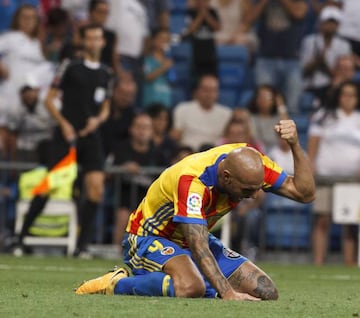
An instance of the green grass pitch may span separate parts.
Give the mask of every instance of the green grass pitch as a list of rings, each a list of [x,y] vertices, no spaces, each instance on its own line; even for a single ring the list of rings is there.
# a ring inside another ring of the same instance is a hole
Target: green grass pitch
[[[78,283],[101,274],[115,265],[116,261],[106,260],[85,261],[81,260],[61,258],[45,258],[33,257],[15,258],[8,256],[0,256],[0,317],[44,317],[48,318],[63,317],[138,317],[167,317],[171,318],[182,317],[274,317],[278,318],[287,317],[360,317],[360,269],[337,266],[316,267],[308,265],[280,265],[265,263],[259,264],[275,281],[280,293],[280,300],[271,302],[245,302],[225,301],[217,299],[184,299],[153,297],[89,295],[78,296],[73,293],[73,289]]]

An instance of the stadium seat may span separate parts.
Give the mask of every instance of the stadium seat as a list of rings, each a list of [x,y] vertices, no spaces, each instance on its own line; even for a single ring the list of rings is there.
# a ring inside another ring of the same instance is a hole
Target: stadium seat
[[[174,65],[171,74],[172,72],[172,76],[169,79],[172,85],[173,84],[188,84],[190,76],[190,71],[189,64],[185,62],[184,63],[180,63],[180,62]]]
[[[254,95],[254,90],[250,89],[244,89],[246,90],[242,90],[240,94],[240,97],[237,104],[238,104],[239,107],[241,107],[245,108],[249,104],[252,99]]]
[[[307,133],[309,125],[309,117],[308,115],[304,115],[300,114],[301,115],[296,115],[292,116],[292,118],[295,122],[297,126],[298,132],[305,133]]]
[[[236,45],[219,45],[217,48],[217,53],[218,59],[222,62],[240,62],[246,64],[248,63],[249,58],[249,54],[247,48],[243,46]]]
[[[186,42],[181,42],[180,44],[171,46],[171,56],[174,60],[175,62],[182,61],[180,62],[186,61],[190,64],[192,52],[191,51],[191,47],[190,43],[185,41]]]
[[[185,27],[185,14],[181,12],[177,12],[173,14],[172,13],[170,20],[170,32],[175,34],[179,34],[183,32]]]
[[[242,85],[244,80],[245,68],[243,64],[239,63],[220,63],[219,70],[219,75],[220,85],[223,87],[231,88],[230,87],[239,89]]]
[[[291,249],[296,248],[304,248],[308,249],[310,246],[311,218],[311,204],[300,204],[281,197],[277,197],[270,193],[268,193],[265,202],[265,231],[266,245],[267,247]]]
[[[355,81],[356,83],[360,83],[360,71],[356,71],[355,76],[354,74],[353,81]]]
[[[187,4],[186,1],[182,0],[168,0],[169,4],[169,8],[172,13],[175,12],[179,11],[181,12],[185,12],[187,8]]]
[[[228,88],[220,88],[219,101],[220,104],[233,108],[237,105],[236,104],[238,97],[238,92],[236,89]]]
[[[185,90],[183,87],[177,86],[179,87],[174,87],[172,90],[172,105],[173,107],[177,105],[178,103],[183,102],[187,100],[187,95]]]
[[[299,104],[299,110],[303,113],[310,113],[314,111],[314,103],[315,97],[312,93],[308,92],[303,92],[300,97]]]
[[[24,245],[37,246],[67,246],[67,255],[72,256],[75,250],[77,235],[77,212],[75,204],[72,200],[49,200],[46,205],[43,212],[39,217],[45,216],[54,218],[59,217],[68,217],[67,228],[65,235],[59,236],[26,236],[24,239]],[[28,209],[30,201],[26,200],[21,200],[17,202],[16,213],[15,233],[19,234],[21,230],[25,215]],[[46,221],[48,227],[54,228],[55,220],[51,224],[51,218]],[[34,225],[36,227],[36,219]],[[37,228],[41,230],[40,226]],[[32,229],[30,228],[30,234]]]

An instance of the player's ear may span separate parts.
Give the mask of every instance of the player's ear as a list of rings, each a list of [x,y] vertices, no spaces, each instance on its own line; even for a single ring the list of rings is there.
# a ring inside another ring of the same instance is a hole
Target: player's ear
[[[224,183],[226,184],[230,184],[231,182],[231,176],[229,170],[225,169],[223,171]]]

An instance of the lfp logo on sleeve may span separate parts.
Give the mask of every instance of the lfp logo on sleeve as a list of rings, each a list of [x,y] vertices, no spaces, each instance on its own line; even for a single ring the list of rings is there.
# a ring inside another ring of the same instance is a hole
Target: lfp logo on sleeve
[[[188,197],[187,204],[187,213],[190,214],[197,215],[201,215],[201,213],[202,199],[200,195],[196,193],[190,193]]]

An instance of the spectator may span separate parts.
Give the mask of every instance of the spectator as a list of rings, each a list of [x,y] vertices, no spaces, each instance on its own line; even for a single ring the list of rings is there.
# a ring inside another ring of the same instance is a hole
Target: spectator
[[[340,24],[338,32],[341,37],[347,40],[350,44],[353,52],[355,56],[355,61],[358,69],[360,66],[360,21],[359,17],[360,7],[360,2],[356,0],[342,0],[342,13],[343,17]]]
[[[327,6],[321,12],[319,18],[319,32],[308,36],[303,41],[301,51],[301,61],[303,69],[304,81],[305,89],[315,94],[323,104],[328,88],[331,86],[332,74],[336,61],[340,56],[351,54],[351,48],[348,42],[336,36],[339,23],[341,20],[341,12],[337,7],[331,6]]]
[[[179,146],[177,150],[177,151],[172,159],[172,164],[174,164],[180,161],[186,157],[194,153],[194,152],[191,147],[187,146]]]
[[[169,23],[170,19],[169,12],[169,5],[167,0],[140,0],[140,1],[146,9],[148,18],[149,28],[150,32],[154,32],[159,29],[169,29]]]
[[[9,109],[9,100],[14,104],[20,104],[18,91],[24,84],[25,74],[33,72],[45,62],[39,39],[39,17],[37,14],[36,8],[30,5],[22,5],[16,10],[11,24],[10,31],[4,33],[0,35],[0,54],[1,58],[0,63],[0,93],[0,136],[6,157],[9,136],[4,127]]]
[[[276,133],[273,128],[281,119],[287,119],[288,117],[287,108],[284,99],[281,94],[277,93],[273,87],[269,85],[259,85],[256,90],[255,95],[248,107],[251,115],[253,131],[255,139],[263,143],[266,151],[268,151],[278,142]]]
[[[64,45],[71,40],[71,30],[70,19],[67,11],[61,8],[53,8],[48,12],[46,24],[46,29],[47,33],[43,45],[44,53],[47,59],[52,62],[56,64],[60,62],[60,54],[63,49]]]
[[[247,10],[249,9],[246,5],[247,3],[243,1],[233,0],[212,0],[212,4],[218,13],[220,20],[221,24],[221,28],[216,34],[216,40],[218,44],[231,45],[245,45],[252,53],[256,50],[258,43],[257,38],[251,27],[244,23],[244,17],[246,17],[248,13]]]
[[[224,132],[223,137],[220,142],[220,144],[234,143],[244,142],[249,144],[258,150],[262,152],[264,147],[260,141],[255,139],[253,135],[253,130],[250,114],[247,109],[240,108],[236,108],[233,112],[232,118],[225,128]]]
[[[162,167],[166,167],[170,165],[173,157],[174,157],[178,147],[176,141],[172,139],[169,135],[170,121],[170,114],[168,108],[161,104],[151,104],[146,110],[147,114],[152,118],[153,130],[152,140],[155,147],[155,159],[156,165]]]
[[[115,84],[112,98],[111,111],[109,118],[101,128],[104,151],[106,156],[111,152],[116,142],[129,136],[129,128],[135,114],[135,99],[137,91],[137,87],[132,77],[129,73],[123,72],[118,82]]]
[[[266,84],[273,85],[282,92],[286,99],[291,113],[296,113],[298,110],[298,103],[301,90],[301,69],[299,61],[299,49],[302,33],[304,19],[308,8],[306,0],[257,0],[255,4],[250,0],[243,0],[249,8],[247,16],[245,18],[245,24],[252,25],[258,21],[257,27],[259,40],[259,56],[257,60],[255,72],[257,85]]]
[[[161,103],[170,109],[171,105],[171,88],[168,81],[167,71],[173,66],[173,61],[165,56],[166,51],[169,47],[170,35],[168,31],[164,29],[155,31],[152,37],[149,54],[145,55],[144,68],[144,72],[145,78],[143,92],[143,105],[145,108],[152,103]]]
[[[277,162],[284,170],[284,171],[290,175],[294,175],[293,159],[291,150],[287,143],[282,140],[284,139],[279,138],[278,140],[278,144],[272,147],[269,152],[269,157]]]
[[[145,39],[149,35],[148,20],[146,11],[142,4],[137,0],[111,0],[109,1],[111,9],[109,17],[107,21],[107,26],[115,32],[118,39],[116,51],[120,59],[122,69],[132,73],[139,90],[137,98],[138,106],[140,106],[141,98],[141,91],[143,79],[143,54]]]
[[[218,71],[215,38],[215,32],[220,30],[220,22],[216,11],[210,7],[210,0],[196,0],[194,7],[187,10],[187,14],[188,26],[183,35],[183,38],[190,37],[192,45],[192,75],[196,81],[203,75],[210,74],[217,76]]]
[[[9,116],[7,123],[12,139],[15,152],[15,160],[33,162],[39,162],[40,160],[38,150],[40,145],[47,140],[51,139],[52,131],[55,125],[49,114],[44,107],[44,96],[40,96],[40,89],[36,82],[29,82],[27,85],[22,87],[20,91],[21,101],[21,105],[14,107]]]
[[[137,206],[144,195],[152,180],[150,177],[142,173],[141,167],[154,165],[154,147],[152,141],[152,121],[150,116],[144,113],[140,113],[134,117],[129,130],[130,135],[129,138],[119,141],[113,150],[114,160],[114,165],[124,167],[128,175],[123,177],[119,204],[117,207],[115,225],[113,236],[113,242],[120,248],[130,212]],[[135,185],[137,191],[132,191],[132,185]]]
[[[321,109],[313,116],[309,131],[308,151],[309,157],[313,165],[314,173],[319,177],[346,177],[360,175],[360,122],[359,105],[360,97],[358,88],[355,83],[349,81],[342,84],[337,90],[331,105],[327,108]],[[332,190],[332,186],[318,184],[316,191],[316,198],[314,204],[315,221],[313,231],[313,246],[314,260],[315,264],[320,265],[324,263],[326,255],[328,240],[328,234],[331,222]],[[351,226],[344,224],[343,249],[344,261],[346,265],[351,265],[355,264],[356,240],[353,236]]]
[[[217,78],[212,75],[206,75],[201,77],[195,90],[193,101],[184,102],[177,105],[174,110],[174,126],[171,134],[174,139],[183,145],[189,146],[193,149],[198,150],[202,144],[215,144],[222,134],[226,125],[231,117],[231,111],[228,107],[218,104],[217,101],[219,90],[219,83]]]
[[[109,15],[110,10],[110,6],[108,0],[90,0],[89,5],[89,22],[104,27],[104,31],[106,43],[101,55],[101,62],[107,65],[113,69],[114,73],[120,76],[121,69],[116,50],[117,46],[117,38],[115,33],[109,29],[105,28],[105,24]]]

